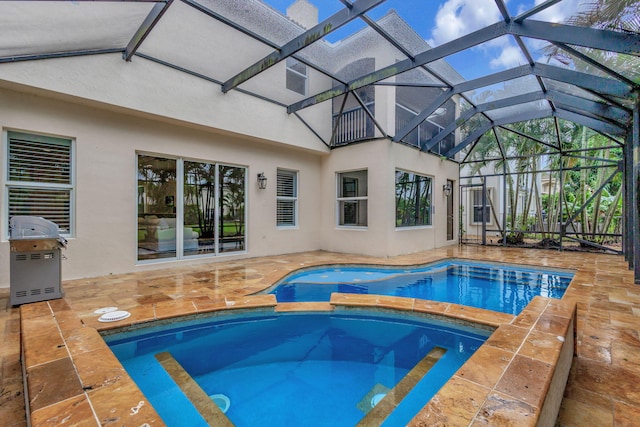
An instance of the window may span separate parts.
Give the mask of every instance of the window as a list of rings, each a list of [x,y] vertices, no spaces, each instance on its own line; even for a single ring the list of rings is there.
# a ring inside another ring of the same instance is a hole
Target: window
[[[431,225],[432,187],[432,178],[420,175],[414,173],[397,170],[395,176],[396,222],[396,227],[407,227]]]
[[[288,57],[286,61],[286,88],[305,96],[307,92],[307,66],[293,58]]]
[[[480,189],[473,189],[471,193],[473,208],[473,214],[472,223],[483,223],[483,191],[480,187]],[[487,189],[487,195],[486,206],[484,206],[484,219],[487,224],[491,223],[491,209],[490,205],[491,189]]]
[[[73,151],[72,141],[67,139],[9,131],[7,137],[7,179],[6,183],[8,206],[8,218],[18,215],[40,216],[52,221],[58,225],[60,234],[69,235],[73,232],[71,214],[74,192],[72,171]]]
[[[367,181],[368,173],[366,169],[358,171],[338,173],[338,192],[337,200],[338,204],[338,225],[343,226],[349,226],[366,227],[368,219],[367,210]]]
[[[297,195],[298,191],[297,184],[297,172],[293,171],[278,169],[277,172],[277,207],[276,211],[277,227],[293,227],[297,225]]]
[[[140,154],[138,158],[138,260],[144,260],[201,255],[215,255],[225,252],[243,251],[245,244],[245,183],[246,169],[242,167],[158,157]]]

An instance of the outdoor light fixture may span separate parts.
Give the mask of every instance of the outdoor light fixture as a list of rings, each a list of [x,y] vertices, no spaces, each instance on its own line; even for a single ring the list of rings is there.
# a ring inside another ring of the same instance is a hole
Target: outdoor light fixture
[[[452,187],[450,183],[448,183],[443,185],[443,191],[445,196],[447,197],[451,195],[452,191]]]
[[[257,175],[257,180],[259,189],[266,189],[267,185],[267,178],[262,171]]]

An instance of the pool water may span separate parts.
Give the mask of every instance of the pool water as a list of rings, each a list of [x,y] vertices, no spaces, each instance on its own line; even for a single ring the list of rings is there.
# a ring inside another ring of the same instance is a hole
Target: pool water
[[[399,296],[454,303],[517,315],[537,295],[552,298],[562,298],[573,276],[570,272],[555,270],[543,271],[507,265],[450,260],[416,268],[388,267],[364,267],[334,266],[311,269],[291,275],[265,292],[275,294],[278,302],[329,301],[332,292]]]
[[[387,417],[382,425],[391,426],[406,425],[437,391],[486,339],[490,331],[409,315],[403,316],[363,311],[352,313],[254,313],[249,316],[227,315],[109,335],[104,338],[120,361],[168,426],[207,426],[206,422],[154,357],[158,353],[169,352],[209,396],[224,394],[231,402],[226,414],[236,426],[354,426],[370,410],[372,397],[390,390],[437,345],[447,351]]]

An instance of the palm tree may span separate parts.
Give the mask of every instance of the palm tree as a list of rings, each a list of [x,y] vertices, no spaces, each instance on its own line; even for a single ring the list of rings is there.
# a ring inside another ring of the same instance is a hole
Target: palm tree
[[[567,24],[572,25],[602,29],[625,32],[640,33],[640,3],[636,0],[595,0],[584,4],[585,9],[579,12],[567,20]]]
[[[576,26],[631,33],[640,33],[640,2],[636,0],[595,0],[583,4],[584,9],[566,20],[567,24]],[[608,67],[633,80],[638,81],[640,77],[638,70],[637,61],[628,55],[586,48],[579,48],[579,50],[599,63]],[[587,72],[593,71],[593,66],[581,61],[576,61],[560,47],[555,45],[549,45],[543,49],[549,59],[553,58],[566,65],[573,63],[577,70]]]

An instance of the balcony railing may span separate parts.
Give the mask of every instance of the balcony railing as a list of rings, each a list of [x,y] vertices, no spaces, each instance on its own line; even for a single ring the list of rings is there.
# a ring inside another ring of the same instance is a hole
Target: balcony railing
[[[372,138],[375,136],[375,125],[373,120],[365,111],[362,107],[357,107],[343,112],[341,116],[335,114],[333,117],[333,123],[335,131],[331,145],[337,146]],[[403,138],[404,142],[420,147],[441,131],[444,128],[428,118],[415,129]],[[404,128],[417,114],[411,110],[405,107],[400,104],[396,104],[395,128],[396,133]],[[453,144],[455,135],[451,134],[436,146],[434,151],[450,148]],[[372,114],[375,114],[374,104],[372,103],[366,105]]]
[[[359,107],[350,110],[344,111],[341,116],[333,115],[333,124],[335,128],[335,133],[332,141],[333,145],[341,145],[352,142],[374,137],[374,122],[365,111],[363,108]],[[375,114],[373,103],[366,106],[372,114]]]

